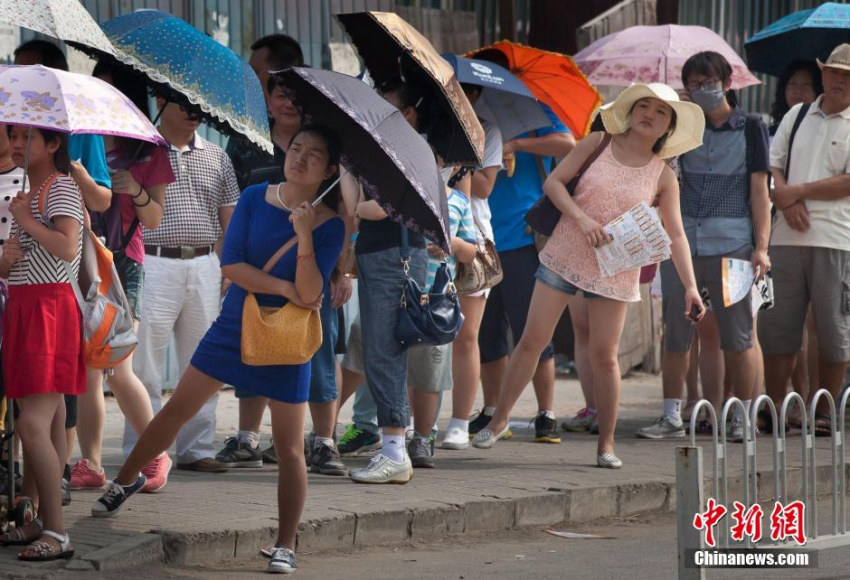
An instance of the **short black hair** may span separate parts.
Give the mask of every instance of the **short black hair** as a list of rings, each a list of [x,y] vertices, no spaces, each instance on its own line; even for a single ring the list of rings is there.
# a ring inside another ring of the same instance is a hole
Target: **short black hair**
[[[69,176],[71,172],[71,161],[68,146],[68,136],[65,132],[56,131],[35,127],[28,127],[34,132],[39,132],[46,143],[53,141],[59,141],[59,147],[54,155],[54,165],[59,172]],[[15,125],[7,124],[6,129],[7,135],[11,136],[12,130]],[[22,127],[28,128],[26,125]]]
[[[799,60],[791,63],[784,69],[779,79],[776,89],[774,101],[771,106],[771,117],[774,124],[778,125],[790,108],[787,103],[785,95],[786,88],[791,79],[798,71],[807,71],[811,76],[815,96],[822,94],[824,90],[822,80],[822,76],[820,68],[815,61],[805,61]]]
[[[315,123],[309,123],[304,125],[295,133],[290,141],[290,145],[297,137],[303,133],[308,133],[317,136],[323,140],[327,146],[328,164],[338,166],[337,172],[322,183],[317,192],[317,196],[326,190],[339,176],[343,142],[341,138],[335,130],[326,125]],[[340,185],[337,183],[333,188],[322,200],[323,204],[337,212],[341,198]]]
[[[63,52],[57,45],[49,41],[38,39],[33,39],[18,46],[14,51],[14,56],[17,57],[20,53],[31,52],[38,53],[41,57],[41,64],[46,67],[65,71],[69,70],[68,62]]]
[[[256,51],[265,48],[269,49],[267,58],[272,71],[283,70],[292,67],[300,67],[304,66],[304,58],[302,50],[299,43],[293,38],[285,34],[271,34],[263,37],[255,41],[250,47],[251,51]]]
[[[732,77],[732,66],[724,56],[714,51],[704,51],[695,54],[688,58],[684,64],[682,70],[681,77],[683,85],[687,88],[689,76],[696,74],[703,75],[707,77],[715,77],[721,81],[721,85],[725,85]],[[732,108],[738,105],[737,97],[733,89],[726,92],[727,101]]]

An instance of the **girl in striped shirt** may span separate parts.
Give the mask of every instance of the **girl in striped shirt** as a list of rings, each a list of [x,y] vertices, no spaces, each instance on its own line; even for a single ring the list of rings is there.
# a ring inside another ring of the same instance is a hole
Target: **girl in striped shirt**
[[[26,525],[0,537],[2,544],[29,544],[17,556],[23,560],[49,560],[72,557],[73,551],[62,521],[60,480],[66,451],[64,394],[76,395],[85,391],[85,365],[83,355],[81,314],[63,262],[69,262],[74,276],[79,270],[83,213],[79,189],[69,176],[70,168],[66,137],[61,133],[15,125],[9,129],[13,162],[23,168],[28,148],[27,176],[30,191],[18,193],[8,207],[14,220],[0,263],[0,277],[8,278],[9,300],[3,319],[3,377],[7,396],[16,401],[21,413],[16,427],[23,444],[25,466],[39,494],[38,517]]]

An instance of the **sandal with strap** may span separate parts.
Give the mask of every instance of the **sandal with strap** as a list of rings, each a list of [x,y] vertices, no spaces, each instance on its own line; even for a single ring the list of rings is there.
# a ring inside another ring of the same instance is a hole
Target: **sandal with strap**
[[[70,560],[74,554],[74,549],[71,547],[69,534],[63,535],[50,530],[44,530],[43,535],[48,536],[56,540],[59,544],[58,548],[46,540],[40,539],[33,542],[18,554],[18,559],[24,561],[50,561],[58,559]]]
[[[38,518],[34,518],[32,521],[28,522],[19,528],[15,528],[10,531],[0,535],[0,545],[4,546],[15,545],[27,545],[36,540],[42,535],[43,526],[42,521]],[[35,527],[34,532],[27,533],[28,527],[31,531]]]
[[[825,414],[817,413],[815,416],[815,421],[813,426],[813,430],[816,437],[825,437],[831,436],[832,432],[830,416]]]

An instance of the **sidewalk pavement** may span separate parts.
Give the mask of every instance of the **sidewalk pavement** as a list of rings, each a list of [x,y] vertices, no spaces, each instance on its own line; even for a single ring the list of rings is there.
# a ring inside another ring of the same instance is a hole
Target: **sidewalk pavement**
[[[299,552],[345,551],[367,546],[432,540],[454,534],[481,534],[519,527],[588,521],[604,517],[675,510],[675,448],[686,444],[687,439],[654,441],[635,439],[634,430],[651,422],[660,412],[660,377],[636,373],[623,381],[617,450],[625,465],[620,471],[596,468],[596,436],[564,433],[561,445],[533,443],[533,428],[526,427],[537,410],[532,390],[527,388],[514,414],[515,436],[489,450],[436,451],[436,469],[418,469],[409,485],[357,485],[347,478],[310,474],[307,500],[298,539]],[[73,492],[73,503],[65,509],[66,523],[77,555],[66,567],[77,570],[110,570],[136,567],[159,561],[177,565],[206,565],[218,561],[257,556],[259,549],[272,544],[276,533],[276,467],[235,470],[222,474],[206,474],[174,470],[164,491],[134,496],[120,513],[109,519],[93,519],[88,513],[99,492]],[[16,547],[0,548],[0,578],[59,578],[66,563],[26,564],[15,561]],[[108,477],[114,476],[121,461],[120,438],[124,421],[113,399],[108,399],[104,456]],[[559,378],[556,390],[556,407],[559,423],[583,406],[578,381]],[[236,431],[238,403],[229,391],[222,394],[218,410],[218,444]],[[772,497],[772,460],[770,442],[761,438],[758,448],[760,499]],[[789,494],[799,493],[800,437],[789,436]],[[741,498],[741,447],[730,450],[730,499]],[[711,491],[711,440],[700,436],[698,444],[703,446],[707,496]],[[820,465],[828,464],[830,439],[817,441]],[[826,468],[819,471],[818,491],[829,490]],[[444,427],[451,413],[449,396],[440,418]],[[368,458],[345,459],[347,467],[363,466]],[[266,446],[270,427],[266,417],[262,446]],[[350,403],[340,416],[350,418]]]

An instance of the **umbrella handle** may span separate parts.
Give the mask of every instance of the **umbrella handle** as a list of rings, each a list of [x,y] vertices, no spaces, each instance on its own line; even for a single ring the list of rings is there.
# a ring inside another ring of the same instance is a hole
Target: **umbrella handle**
[[[159,108],[156,116],[151,123],[155,126],[160,119],[166,106],[172,101],[167,98],[161,108]],[[131,164],[133,164],[137,161],[140,154],[142,150],[146,143],[141,141],[138,146],[131,159]]]
[[[311,204],[314,209],[330,191],[340,182],[342,178],[350,172],[350,168],[347,168],[344,173],[340,174],[340,176],[330,185],[326,188],[324,192],[319,195]]]
[[[32,125],[28,129],[27,145],[25,152],[25,162],[23,179],[22,186],[22,191],[26,193],[29,160],[30,150],[30,146],[32,131]]]

